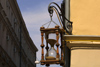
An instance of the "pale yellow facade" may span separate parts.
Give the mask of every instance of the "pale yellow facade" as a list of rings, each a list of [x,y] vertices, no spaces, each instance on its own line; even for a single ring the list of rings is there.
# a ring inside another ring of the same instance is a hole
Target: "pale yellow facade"
[[[100,26],[100,0],[70,0],[70,19],[73,23],[73,35],[100,35],[100,30],[99,32]]]
[[[100,0],[70,0],[70,19],[73,23],[73,32],[72,30],[73,35],[100,35],[100,30],[99,32],[100,26]],[[85,49],[77,48],[79,49],[71,50],[71,67],[100,67],[100,49]]]
[[[71,60],[72,58],[71,63],[71,67],[100,67],[100,50],[96,49],[78,49],[76,50],[71,50]]]

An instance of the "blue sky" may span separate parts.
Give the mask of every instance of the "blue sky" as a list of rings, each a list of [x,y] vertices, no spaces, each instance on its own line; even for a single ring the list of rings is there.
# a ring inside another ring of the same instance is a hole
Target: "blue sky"
[[[48,11],[48,7],[49,3],[54,2],[55,2],[60,5],[61,4],[63,0],[17,0],[18,4],[22,14],[24,20],[30,35],[30,36],[32,39],[34,43],[38,49],[40,51],[37,52],[37,56],[40,61],[41,55],[41,49],[40,44],[41,46],[41,40],[40,27],[44,24],[50,21],[50,19]],[[58,21],[56,16],[54,13],[53,20],[58,23]],[[61,67],[58,65],[52,65],[54,66],[49,66],[52,67]],[[38,64],[37,67],[45,67],[43,66],[42,66]]]

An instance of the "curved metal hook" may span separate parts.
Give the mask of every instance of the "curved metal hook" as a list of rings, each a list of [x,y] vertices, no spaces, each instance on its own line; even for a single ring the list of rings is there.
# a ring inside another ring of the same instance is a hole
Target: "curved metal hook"
[[[61,10],[60,6],[56,3],[55,2],[51,2],[48,6],[48,11],[51,4],[55,4],[59,9],[61,12]]]
[[[52,8],[55,8],[57,11],[58,12],[59,16],[61,16],[66,19],[66,20],[72,24],[72,22],[69,20],[65,16],[63,16],[63,13],[59,5],[56,3],[55,2],[51,2],[48,7],[48,10],[50,14],[50,10],[52,10],[52,13],[53,13],[53,11]],[[57,9],[55,6],[50,6],[51,4],[55,4],[59,8],[60,12]],[[61,12],[61,13],[60,12]]]

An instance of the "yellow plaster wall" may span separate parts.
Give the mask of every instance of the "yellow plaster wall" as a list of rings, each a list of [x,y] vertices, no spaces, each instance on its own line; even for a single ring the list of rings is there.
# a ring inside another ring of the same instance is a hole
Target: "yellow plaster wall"
[[[71,67],[100,67],[100,50],[95,49],[97,50],[91,49],[78,49],[76,50],[72,50],[71,53]]]
[[[73,32],[72,30],[73,35],[100,35],[100,0],[70,0],[70,20],[73,21]],[[91,49],[92,50],[82,49],[78,49],[76,50],[72,50],[71,53],[71,67],[100,67],[100,50],[96,49],[97,50]]]
[[[70,20],[73,21],[73,35],[100,35],[100,0],[70,0]]]

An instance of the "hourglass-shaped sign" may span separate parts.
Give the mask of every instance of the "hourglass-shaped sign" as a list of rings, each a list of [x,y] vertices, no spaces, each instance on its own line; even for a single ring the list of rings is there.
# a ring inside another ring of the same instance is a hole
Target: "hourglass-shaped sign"
[[[55,27],[56,28],[46,28],[42,27],[40,28],[41,34],[41,39],[42,43],[41,46],[42,50],[41,61],[41,65],[44,65],[49,66],[51,64],[59,64],[63,65],[64,64],[63,61],[64,61],[63,58],[63,48],[62,39],[62,35],[64,32],[62,28],[61,30],[57,24]],[[44,56],[44,45],[46,49],[46,53]],[[46,47],[44,44],[44,37],[46,41]],[[59,45],[61,49],[61,55],[58,53],[60,53],[59,49]],[[59,41],[61,41],[61,44],[59,44]],[[54,46],[58,47],[55,49]],[[49,44],[51,46],[49,49]],[[60,39],[62,40],[59,40]]]

